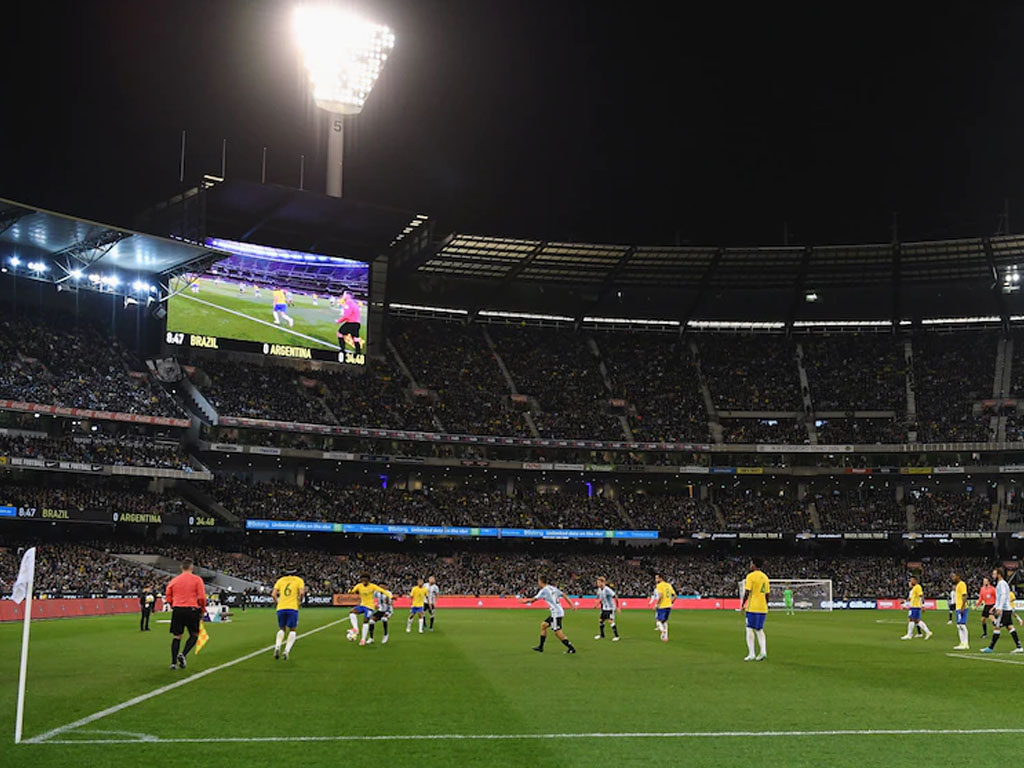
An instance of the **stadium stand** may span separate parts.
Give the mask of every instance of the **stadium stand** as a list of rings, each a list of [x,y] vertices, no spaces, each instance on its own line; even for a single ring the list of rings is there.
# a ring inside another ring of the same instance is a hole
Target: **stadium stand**
[[[25,309],[19,309],[17,315],[0,313],[0,398],[41,404],[167,417],[181,417],[185,412],[135,364],[118,340],[102,333],[84,320],[61,314],[46,315]]]

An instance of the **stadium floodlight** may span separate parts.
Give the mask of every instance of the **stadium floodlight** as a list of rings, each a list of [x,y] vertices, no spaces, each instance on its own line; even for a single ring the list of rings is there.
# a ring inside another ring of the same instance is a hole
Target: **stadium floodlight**
[[[75,269],[70,272],[70,275],[73,279],[78,280],[82,278],[84,273],[81,269]]]
[[[9,257],[9,262],[11,266],[16,267],[20,265],[21,263],[20,259],[16,256]]]
[[[27,266],[29,270],[36,273],[41,273],[49,270],[46,264],[42,262],[29,262]]]
[[[394,45],[394,35],[387,26],[371,22],[331,5],[298,6],[294,15],[295,32],[313,88],[313,95],[316,105],[330,114],[330,128],[328,142],[327,195],[341,198],[344,128],[343,117],[360,113]]]

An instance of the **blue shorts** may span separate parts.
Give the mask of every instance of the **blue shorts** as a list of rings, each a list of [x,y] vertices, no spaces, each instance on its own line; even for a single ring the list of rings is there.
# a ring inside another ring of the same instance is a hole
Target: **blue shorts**
[[[287,312],[287,304],[273,304],[273,311],[278,312]]]
[[[410,612],[411,615],[421,614],[425,612],[423,607],[411,607]]]
[[[956,623],[959,625],[967,625],[968,610],[966,609],[956,610]]]
[[[668,621],[671,610],[671,608],[657,608],[656,611],[656,620],[663,623]]]
[[[921,607],[911,608],[909,610],[908,616],[911,621],[919,621],[921,618]]]
[[[362,605],[358,605],[352,609],[352,613],[361,614],[368,620],[372,617],[375,611],[374,609]]]
[[[763,630],[767,613],[746,612],[746,627],[755,630]]]
[[[282,609],[277,611],[277,616],[279,627],[279,629],[296,629],[298,622],[298,610],[292,609]]]

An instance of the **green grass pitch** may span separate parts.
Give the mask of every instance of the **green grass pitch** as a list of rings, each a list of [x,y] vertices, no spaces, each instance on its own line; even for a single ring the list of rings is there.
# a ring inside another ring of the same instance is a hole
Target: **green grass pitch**
[[[621,617],[622,642],[595,641],[597,611],[570,612],[565,624],[580,653],[568,657],[553,636],[544,655],[532,652],[543,611],[440,611],[434,634],[405,634],[405,612],[396,615],[389,644],[361,647],[346,640],[347,614],[339,609],[306,609],[301,616],[301,633],[340,619],[341,623],[299,640],[289,662],[276,662],[265,652],[53,738],[60,740],[121,740],[116,744],[12,744],[21,625],[0,625],[0,765],[89,767],[128,764],[151,766],[411,765],[560,766],[626,765],[791,766],[989,765],[1016,753],[1023,730],[1011,719],[1021,657],[1011,656],[1008,638],[991,658],[979,654],[977,617],[972,617],[972,652],[954,655],[955,633],[938,611],[927,616],[936,635],[930,640],[898,641],[906,628],[900,612],[842,612],[768,616],[769,661],[746,664],[742,616],[733,612],[675,612],[668,644],[659,641],[650,612],[630,610]],[[169,671],[167,623],[154,623],[151,633],[138,633],[136,615],[37,622],[33,625],[25,729],[28,739],[272,644],[276,628],[272,611],[253,609],[229,625],[210,625],[211,642],[185,671]],[[282,739],[431,734],[435,739],[358,741]],[[794,735],[741,735],[737,732],[839,731],[859,733]],[[941,734],[934,730],[1015,729],[1011,734]],[[161,739],[184,737],[210,740],[203,743],[130,742],[141,737]],[[551,737],[467,739],[460,735],[559,734]],[[921,734],[878,735],[863,730],[927,730]]]
[[[280,326],[273,323],[272,290],[262,289],[259,299],[255,295],[252,286],[248,284],[244,293],[239,293],[237,283],[216,283],[211,279],[200,280],[200,291],[194,294],[187,288],[169,300],[167,331],[213,336],[248,341],[304,346],[319,349],[337,349],[337,310],[330,306],[326,297],[319,297],[317,306],[313,306],[311,295],[294,294],[294,305],[287,311],[294,321],[294,327],[289,327],[283,319]],[[364,319],[360,334],[365,343],[367,324]],[[185,282],[175,281],[174,289],[182,287]]]

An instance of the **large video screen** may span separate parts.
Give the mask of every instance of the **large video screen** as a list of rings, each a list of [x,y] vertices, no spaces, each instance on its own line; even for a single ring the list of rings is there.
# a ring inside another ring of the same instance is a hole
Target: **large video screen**
[[[229,254],[203,272],[182,275],[172,280],[166,327],[166,342],[171,345],[256,352],[271,356],[326,360],[363,366],[368,342],[369,266],[366,262],[213,238],[206,240],[207,247]]]

